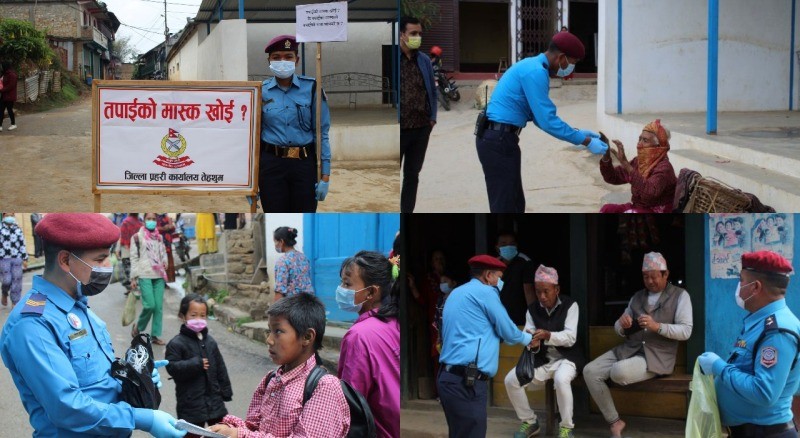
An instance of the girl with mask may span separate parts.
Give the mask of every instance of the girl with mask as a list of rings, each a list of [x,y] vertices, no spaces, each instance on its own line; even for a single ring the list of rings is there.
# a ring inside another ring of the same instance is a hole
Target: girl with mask
[[[166,368],[175,381],[177,406],[177,417],[202,427],[219,423],[228,412],[224,403],[232,400],[232,387],[225,363],[215,340],[208,332],[207,322],[208,306],[204,298],[197,294],[189,294],[181,300],[178,316],[183,323],[178,334],[167,344],[165,358],[170,361]]]
[[[295,250],[296,240],[298,233],[297,229],[283,226],[276,229],[273,234],[273,239],[276,252],[282,254],[275,264],[275,302],[284,297],[302,293],[314,294],[310,271],[310,262],[302,252]]]
[[[12,309],[20,299],[22,285],[23,269],[27,268],[28,256],[25,244],[25,240],[21,228],[17,225],[14,213],[2,213],[2,224],[0,224],[0,277],[2,281],[2,305],[7,307],[9,294],[11,297]]]
[[[340,269],[341,284],[336,290],[336,300],[340,309],[358,313],[358,318],[342,339],[338,369],[339,378],[349,383],[365,397],[374,416],[378,437],[400,437],[400,331],[398,319],[398,298],[399,284],[394,281],[391,262],[379,252],[361,251],[352,257],[345,260]]]
[[[136,336],[141,331],[145,331],[152,316],[152,343],[156,345],[166,345],[160,337],[162,333],[163,301],[163,295],[167,277],[166,269],[168,264],[164,240],[157,229],[157,213],[145,213],[145,225],[131,238],[131,284],[133,289],[139,289],[143,304],[143,308],[138,321],[132,328],[132,336]]]

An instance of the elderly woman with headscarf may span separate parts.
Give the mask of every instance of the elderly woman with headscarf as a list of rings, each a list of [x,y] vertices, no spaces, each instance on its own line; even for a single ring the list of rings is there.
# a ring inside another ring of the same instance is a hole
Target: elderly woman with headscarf
[[[623,144],[617,140],[612,140],[618,149],[609,148],[600,161],[600,170],[604,180],[608,183],[616,185],[631,184],[632,197],[631,202],[624,204],[607,204],[602,206],[600,213],[658,213],[671,212],[677,179],[673,168],[668,157],[670,133],[660,122],[659,118],[644,127],[637,143],[637,157],[629,162],[625,154]],[[611,155],[615,156],[620,164],[616,166],[612,165]]]

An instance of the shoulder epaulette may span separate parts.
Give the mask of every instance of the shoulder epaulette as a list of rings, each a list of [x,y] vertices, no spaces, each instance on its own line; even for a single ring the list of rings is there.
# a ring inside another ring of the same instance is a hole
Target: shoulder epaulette
[[[775,314],[770,314],[764,321],[764,329],[765,331],[770,330],[774,330],[779,328],[776,320]]]
[[[21,311],[22,314],[29,314],[42,315],[44,311],[47,300],[47,298],[44,294],[38,293],[32,293],[29,298],[25,301],[23,309]]]

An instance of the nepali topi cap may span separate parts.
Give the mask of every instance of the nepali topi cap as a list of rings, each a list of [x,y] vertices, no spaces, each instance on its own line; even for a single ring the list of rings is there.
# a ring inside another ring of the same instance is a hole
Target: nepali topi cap
[[[277,51],[291,51],[298,52],[298,45],[294,36],[290,35],[279,35],[271,40],[268,44],[265,49],[265,53],[271,53]]]
[[[661,253],[655,252],[651,252],[644,255],[642,271],[667,271],[667,263],[665,259]]]
[[[585,47],[578,37],[567,31],[561,31],[553,36],[552,41],[559,50],[570,58],[579,59],[583,59],[585,55]]]
[[[785,258],[779,254],[771,251],[758,251],[756,252],[746,253],[741,256],[742,265],[742,269],[786,276],[793,271],[791,264]]]
[[[506,266],[503,262],[496,258],[492,256],[488,255],[476,255],[468,260],[468,265],[472,268],[480,268],[490,270],[505,270]]]
[[[535,282],[547,283],[551,284],[558,285],[558,274],[555,268],[545,266],[540,264],[535,273]]]
[[[38,235],[48,244],[70,249],[93,249],[108,248],[120,238],[120,230],[114,223],[101,214],[89,213],[49,213],[35,227],[34,232]]]

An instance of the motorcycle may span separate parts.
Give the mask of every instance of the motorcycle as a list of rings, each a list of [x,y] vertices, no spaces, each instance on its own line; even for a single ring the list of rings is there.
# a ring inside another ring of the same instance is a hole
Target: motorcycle
[[[434,68],[434,75],[437,88],[439,90],[438,99],[446,111],[450,111],[450,101],[456,102],[460,100],[460,92],[458,91],[458,87],[452,77],[453,76],[447,76],[443,70],[439,68]]]

